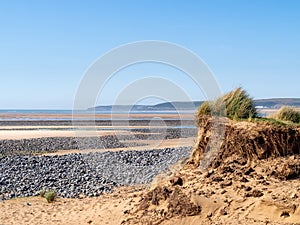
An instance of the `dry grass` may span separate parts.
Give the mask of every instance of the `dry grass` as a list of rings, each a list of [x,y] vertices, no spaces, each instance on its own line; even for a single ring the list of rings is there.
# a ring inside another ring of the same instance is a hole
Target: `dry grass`
[[[279,120],[286,121],[294,123],[300,123],[300,112],[296,109],[291,107],[283,106],[278,112],[271,116],[273,118]]]
[[[203,119],[213,115],[216,116],[226,116],[231,119],[251,119],[257,117],[257,112],[253,100],[245,90],[240,87],[222,96],[215,101],[211,102],[204,102],[199,108],[196,116],[197,124],[200,124]]]

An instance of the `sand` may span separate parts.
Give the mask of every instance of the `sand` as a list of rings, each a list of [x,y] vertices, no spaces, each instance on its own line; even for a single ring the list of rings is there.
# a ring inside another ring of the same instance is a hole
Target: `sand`
[[[94,136],[117,135],[127,135],[133,132],[124,129],[134,129],[136,128],[141,129],[145,128],[146,130],[150,126],[82,126],[78,127],[70,126],[0,126],[0,140],[7,139],[15,139],[13,140],[20,139],[36,138],[49,137],[67,137],[90,136]],[[156,126],[156,128],[165,128],[160,126]]]
[[[36,138],[49,137],[67,137],[90,136],[95,136],[116,135],[126,135],[138,133],[139,132],[132,132],[127,129],[151,129],[155,128],[160,129],[166,129],[166,126],[138,126],[140,125],[132,126],[126,126],[80,126],[79,127],[75,126],[0,126],[0,140],[7,139],[15,139],[13,140],[20,139]]]
[[[89,114],[77,114],[73,117],[78,119],[83,118],[89,118],[94,119],[92,118],[103,119],[129,119],[127,118],[135,119],[146,118],[150,119],[156,117],[167,119],[193,119],[194,117],[194,111],[190,113],[176,114],[159,113],[147,114],[139,113],[141,114],[95,114],[97,115]],[[8,114],[0,114],[0,118],[4,119],[20,119],[24,118],[39,119],[51,119],[55,118],[66,119],[72,119],[73,115],[71,114],[38,114],[14,113],[10,113]]]
[[[167,225],[180,224],[185,225],[206,224],[204,225],[219,224],[254,224],[270,224],[293,225],[300,224],[300,184],[299,180],[280,181],[271,177],[266,179],[268,183],[260,182],[256,179],[252,179],[248,176],[249,182],[239,181],[239,177],[236,177],[231,185],[222,187],[222,182],[214,181],[214,177],[207,179],[205,174],[200,174],[194,171],[186,171],[183,173],[179,173],[184,182],[183,187],[179,187],[194,204],[201,206],[201,211],[199,215],[183,217],[179,215],[176,217],[176,208],[178,209],[182,203],[178,201],[175,205],[175,215],[170,219],[164,219],[159,213],[163,208],[166,213],[171,203],[170,200],[160,200],[158,205],[152,205],[146,210],[134,211],[143,205],[139,202],[130,212],[130,216],[123,216],[130,221],[124,224],[143,224],[142,220],[147,221],[153,221],[153,225],[160,221],[156,224]],[[243,191],[243,186],[251,187],[262,191],[263,195],[259,197],[257,196],[245,196],[246,192]],[[154,190],[157,185],[161,187],[176,188],[171,186],[167,179],[165,182],[156,183],[152,185],[151,189]],[[215,172],[215,178],[222,175]],[[148,190],[143,193],[149,193]],[[182,205],[184,210],[185,205]]]
[[[281,224],[300,225],[300,179],[281,181],[267,174],[263,169],[272,168],[275,161],[270,160],[256,166],[255,171],[259,174],[247,176],[247,181],[241,179],[245,176],[237,167],[234,173],[230,172],[222,173],[216,169],[211,177],[207,177],[208,172],[202,173],[196,170],[187,169],[180,175],[185,183],[180,188],[190,199],[195,204],[201,206],[201,213],[198,215],[185,217],[175,216],[168,220],[163,220],[158,224],[165,225],[188,225],[201,224],[205,225],[218,224],[247,224],[252,225]],[[72,199],[58,198],[54,203],[47,203],[44,198],[38,197],[19,198],[0,202],[0,225],[38,224],[42,225],[67,224],[104,224],[108,225],[127,224],[147,224],[140,219],[155,221],[157,217],[156,213],[159,208],[167,210],[169,202],[161,201],[158,207],[150,206],[148,212],[138,210],[143,198],[158,185],[170,184],[166,174],[156,179],[150,187],[124,187],[116,189],[113,193],[91,198]],[[13,129],[0,131],[0,138],[22,138],[50,136],[75,135],[74,131],[44,130],[23,130],[17,131]],[[155,144],[158,148],[182,146],[195,144],[195,139],[191,138],[165,140],[158,144],[155,140],[147,146],[133,147],[137,150],[144,150]],[[251,187],[253,191],[257,189],[264,194],[259,197],[245,195],[252,191],[246,191],[246,187]],[[52,154],[67,154],[83,151],[75,150],[64,150]],[[224,185],[229,178],[233,180],[230,185]],[[113,151],[125,150],[121,149],[105,149]],[[104,131],[100,134],[107,134],[111,131]],[[136,219],[135,223],[130,223],[131,219]],[[221,177],[226,180],[218,181]],[[258,178],[261,173],[263,178]],[[87,151],[97,151],[92,149]]]
[[[300,198],[293,194],[300,191],[300,185],[298,180],[278,182],[272,183],[264,192],[264,196],[260,198],[250,197],[248,199],[237,193],[236,188],[243,183],[236,183],[232,186],[220,189],[219,184],[214,182],[205,184],[197,184],[196,180],[191,180],[183,185],[188,189],[192,185],[191,199],[201,206],[201,214],[196,216],[184,217],[175,217],[169,220],[162,221],[161,225],[189,225],[202,224],[206,225],[217,224],[286,224],[295,225],[300,223]],[[40,197],[33,197],[13,199],[4,202],[0,202],[0,224],[11,225],[28,224],[52,225],[59,224],[63,225],[68,224],[72,225],[83,224],[115,225],[120,224],[128,219],[128,215],[132,213],[141,200],[143,195],[147,192],[148,187],[137,187],[136,190],[131,187],[117,188],[113,193],[92,198],[70,199],[58,198],[54,203],[47,203],[45,199]],[[202,191],[209,194],[207,197],[198,193]],[[255,188],[255,179],[246,185],[253,185]],[[146,223],[134,223],[142,225]],[[227,193],[222,193],[223,189]],[[165,207],[163,203],[160,207]],[[289,216],[284,216],[286,212]],[[194,176],[191,172],[190,176]],[[189,178],[184,177],[185,180]]]
[[[137,143],[145,143],[145,145],[141,146],[137,146],[131,147],[129,146],[125,148],[114,148],[94,149],[88,149],[82,150],[76,149],[64,150],[60,150],[56,152],[50,153],[44,153],[43,155],[53,156],[54,155],[62,155],[78,153],[85,154],[92,152],[114,151],[128,151],[133,150],[140,151],[156,149],[173,148],[175,148],[185,146],[191,146],[196,142],[196,138],[191,137],[191,138],[170,139],[159,142],[156,140],[146,140],[134,141]],[[122,142],[125,143],[126,145],[126,142]]]
[[[47,137],[68,137],[89,136],[103,136],[108,135],[125,134],[129,134],[129,131],[114,130],[110,131],[103,130],[95,132],[96,131],[89,131],[89,130],[77,132],[72,130],[65,131],[55,130],[4,130],[6,131],[0,130],[0,139],[15,139],[13,140],[20,139],[38,138]]]
[[[113,225],[120,224],[124,216],[124,211],[128,209],[139,200],[138,193],[132,193],[132,188],[120,188],[111,194],[105,194],[99,197],[76,199],[70,199],[58,198],[54,203],[47,203],[46,199],[39,197],[18,198],[3,202],[0,202],[0,224],[11,225],[30,225],[35,224],[44,225],[63,225],[94,224]]]
[[[59,198],[54,203],[49,203],[43,198],[39,197],[17,198],[6,201],[0,201],[0,225],[18,224],[43,224],[47,225],[62,224],[75,224],[120,224],[124,219],[124,213],[140,200],[140,195],[143,191],[134,191],[136,188],[128,187],[117,188],[112,194],[105,194],[101,196],[92,198],[71,199]],[[21,139],[30,138],[53,137],[73,137],[78,136],[77,132],[72,130],[73,126],[0,126],[0,139]],[[144,143],[148,146],[140,146],[128,148],[110,149],[104,149],[105,151],[136,150],[142,150],[151,149],[155,147],[159,149],[167,147],[190,146],[194,144],[194,138],[185,138],[181,139],[171,139],[160,142],[156,140],[141,140],[136,142]],[[129,127],[121,126],[114,127],[110,126],[100,126],[96,128],[103,129],[96,132],[88,130],[92,127],[86,126],[80,126],[80,133],[89,136],[97,136],[123,134],[129,134],[129,131],[119,130]],[[96,150],[92,149],[83,151],[70,149],[47,154],[50,155],[55,155],[77,153],[84,153],[104,150]],[[150,128],[147,126],[131,126],[128,128]],[[118,130],[104,130],[108,128],[112,129],[116,128]],[[58,130],[60,129],[71,129],[69,130]],[[158,126],[156,128],[163,128]]]

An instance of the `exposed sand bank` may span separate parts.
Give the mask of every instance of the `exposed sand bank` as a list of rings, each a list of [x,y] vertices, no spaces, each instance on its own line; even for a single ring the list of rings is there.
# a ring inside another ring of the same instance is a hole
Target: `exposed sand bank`
[[[72,130],[63,131],[61,130],[0,130],[0,139],[27,139],[32,138],[53,137],[67,137],[88,136],[101,136],[110,135],[123,134],[127,134],[131,133],[129,131],[119,130],[109,130],[111,131],[103,130],[96,131],[86,130],[82,130],[79,132]]]

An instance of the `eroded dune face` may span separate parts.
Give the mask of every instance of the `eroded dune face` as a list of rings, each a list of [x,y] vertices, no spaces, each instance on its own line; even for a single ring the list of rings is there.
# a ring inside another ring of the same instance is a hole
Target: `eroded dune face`
[[[297,127],[266,123],[236,122],[228,119],[222,120],[225,128],[224,137],[214,158],[204,164],[209,166],[205,169],[199,169],[207,151],[218,146],[209,143],[211,135],[211,120],[207,119],[199,127],[198,138],[190,158],[186,165],[172,177],[155,184],[151,189],[142,194],[140,201],[130,210],[123,224],[227,224],[297,224],[300,220],[300,151],[300,129]]]
[[[224,126],[224,136],[220,146],[213,146],[218,152],[215,159],[211,161],[213,166],[215,167],[223,163],[224,159],[235,155],[239,156],[241,160],[247,160],[247,162],[253,162],[264,159],[278,157],[282,157],[292,155],[300,155],[300,128],[298,127],[287,126],[276,124],[272,124],[263,122],[259,123],[243,122],[236,122],[226,119],[220,122],[224,124],[219,126]],[[212,119],[207,119],[199,126],[198,139],[193,151],[189,164],[191,164],[198,167],[208,150],[209,141],[212,135],[211,128]]]

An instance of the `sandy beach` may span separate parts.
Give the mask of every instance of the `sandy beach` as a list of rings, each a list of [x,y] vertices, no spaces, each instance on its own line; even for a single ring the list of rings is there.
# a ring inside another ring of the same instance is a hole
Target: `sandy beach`
[[[0,224],[10,225],[25,224],[105,224],[109,225],[124,224],[148,224],[155,223],[165,225],[177,224],[181,225],[192,224],[237,224],[237,220],[240,224],[296,224],[300,221],[299,180],[282,181],[265,173],[265,167],[276,165],[284,165],[288,162],[295,162],[298,158],[263,162],[247,170],[244,164],[239,164],[239,160],[234,160],[218,168],[204,173],[188,168],[182,169],[186,162],[184,158],[191,156],[188,150],[197,144],[197,128],[191,126],[193,120],[185,120],[182,126],[175,120],[167,120],[166,126],[161,126],[160,123],[147,125],[151,120],[135,121],[128,126],[121,120],[115,125],[104,122],[100,122],[94,126],[80,124],[76,127],[67,121],[40,121],[12,122],[0,124],[0,148],[4,154],[2,161],[3,177],[0,181],[0,200]],[[52,203],[47,203],[46,199],[39,196],[38,191],[45,187],[55,187],[59,194],[57,199]],[[102,143],[101,148],[76,148],[76,137],[82,142],[87,142],[92,147]],[[256,129],[254,124],[242,122],[234,126],[238,129]],[[172,176],[179,176],[183,181],[182,186],[173,185]],[[145,201],[149,201],[149,208],[141,210]],[[191,210],[189,215],[184,215],[184,210]],[[183,154],[178,158],[171,159],[177,154]],[[235,168],[233,173],[228,167]],[[11,153],[5,156],[9,148]],[[20,150],[14,152],[15,147]],[[152,196],[149,200],[147,196]]]
[[[126,115],[118,115],[118,121],[110,123],[110,120],[98,121],[94,127],[84,121],[76,126],[67,119],[72,115],[12,114],[0,116],[4,121],[0,122],[0,139],[3,143],[1,148],[5,148],[4,142],[11,141],[32,142],[36,140],[40,140],[38,145],[46,143],[46,149],[51,146],[51,142],[58,138],[61,140],[80,137],[95,138],[118,137],[130,137],[130,139],[119,140],[122,147],[113,146],[109,144],[104,148],[98,149],[74,149],[66,147],[62,150],[57,149],[53,152],[43,152],[42,155],[49,157],[79,154],[126,151],[141,151],[150,150],[154,148],[162,150],[168,148],[174,149],[184,146],[192,146],[195,141],[195,135],[182,137],[166,132],[166,128],[175,131],[181,128],[178,126],[178,115],[168,114],[133,114],[132,117],[136,119],[146,119],[144,120],[129,121],[121,119],[127,119]],[[111,194],[103,194],[98,197],[90,198],[65,198],[59,197],[55,203],[49,204],[39,197],[13,198],[10,200],[1,201],[0,206],[1,210],[0,221],[5,224],[19,224],[22,219],[22,224],[117,224],[121,222],[125,210],[138,200],[137,193],[130,194],[132,187],[126,188],[118,188]],[[168,120],[166,124],[156,123],[151,123],[151,119],[158,117]],[[188,122],[192,115],[185,115],[183,126],[193,124],[194,121]],[[108,119],[110,115],[97,115],[97,118],[103,118]],[[87,118],[86,115],[79,115],[78,118]],[[172,136],[166,139],[163,136],[168,134]],[[30,117],[30,120],[21,120]],[[7,123],[4,119],[10,119]],[[47,120],[52,118],[57,120]],[[141,137],[137,138],[139,134]]]
[[[105,194],[99,197],[95,198],[67,199],[59,198],[54,203],[50,204],[40,197],[17,198],[4,202],[0,202],[0,211],[1,209],[0,218],[1,224],[10,225],[18,225],[21,223],[25,225],[34,224],[64,225],[67,224],[73,225],[82,224],[105,224],[110,225],[117,224],[121,224],[125,211],[130,209],[133,204],[137,203],[139,192],[134,190],[133,188],[120,188],[112,194]]]
[[[11,119],[16,117],[21,120],[4,123],[0,126],[0,140],[7,142],[8,140],[13,141],[36,140],[40,139],[48,142],[55,138],[98,137],[116,136],[125,137],[135,135],[149,135],[144,138],[137,138],[120,141],[127,147],[116,147],[110,148],[109,145],[105,148],[101,149],[71,149],[57,150],[51,153],[43,152],[42,155],[50,157],[77,154],[100,153],[104,151],[118,152],[119,151],[143,151],[153,149],[153,148],[162,150],[168,148],[174,149],[184,146],[192,146],[195,142],[195,135],[179,138],[176,136],[165,139],[164,136],[161,138],[156,133],[152,133],[154,128],[156,132],[166,132],[167,127],[178,127],[178,122],[168,121],[167,126],[162,126],[158,124],[145,125],[145,121],[138,121],[128,124],[128,121],[119,121],[117,125],[104,123],[100,125],[93,126],[81,124],[77,127],[72,124],[68,125],[63,122],[44,121],[40,118],[57,118],[57,116],[62,119],[68,118],[71,115],[29,115],[32,120],[39,118],[39,122],[22,121],[22,118],[28,117],[28,115],[1,115],[2,117]],[[59,197],[58,200],[51,204],[47,203],[40,197],[13,198],[13,199],[0,202],[0,222],[6,224],[19,224],[21,220],[23,224],[120,224],[124,216],[124,212],[139,200],[139,192],[133,192],[134,186],[132,187],[118,188],[111,194],[103,194],[98,197],[90,198],[65,198]],[[144,115],[134,114],[133,117],[138,118],[150,119],[161,115],[163,119],[178,119],[178,115],[171,115],[163,114],[159,115],[143,114]],[[117,115],[122,119],[126,115]],[[132,143],[142,146],[131,146]],[[192,117],[186,115],[185,120]],[[181,128],[173,128],[170,130],[177,130]],[[192,121],[187,124],[193,124]],[[99,117],[103,118],[103,114]],[[168,133],[160,134],[166,135]]]
[[[239,187],[239,183],[225,188],[220,188],[219,184],[215,182],[205,182],[201,184],[196,184],[195,181],[183,184],[186,188],[193,187],[192,195],[196,203],[202,206],[201,214],[196,216],[182,217],[177,217],[163,221],[159,224],[166,225],[178,224],[181,225],[189,225],[202,224],[206,225],[217,224],[230,224],[234,225],[239,223],[244,224],[299,224],[300,218],[300,214],[299,199],[295,193],[299,193],[300,189],[299,182],[295,181],[291,183],[283,182],[277,182],[268,187],[264,192],[264,196],[260,198],[246,198],[239,194],[237,194],[235,189]],[[38,197],[18,198],[0,202],[0,222],[6,225],[31,224],[40,224],[61,225],[68,224],[72,225],[81,224],[103,224],[110,225],[121,224],[128,219],[128,215],[133,213],[133,209],[137,207],[141,201],[142,197],[152,187],[131,188],[124,187],[117,189],[111,194],[105,194],[98,197],[77,199],[59,198],[53,203],[47,203],[45,199]],[[264,185],[256,185],[255,179],[246,185],[258,188],[264,187]],[[190,172],[189,176],[196,176]],[[142,222],[134,224],[146,224]],[[283,216],[285,212],[288,216]]]

